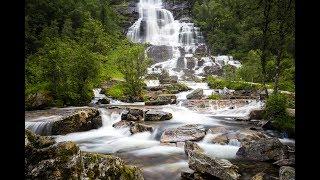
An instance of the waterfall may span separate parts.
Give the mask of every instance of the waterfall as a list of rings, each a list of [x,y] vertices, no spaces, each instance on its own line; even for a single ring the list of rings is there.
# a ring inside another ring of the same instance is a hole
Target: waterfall
[[[174,20],[173,14],[169,11],[163,8],[163,4],[161,0],[141,0],[137,5],[139,15],[139,19],[130,27],[128,31],[127,36],[132,42],[141,43],[149,43],[153,45],[164,45],[176,47],[179,46],[184,47],[186,51],[193,50],[194,52],[195,46],[199,43],[201,43],[203,38],[199,30],[199,28],[195,27],[193,23],[181,22],[178,20]]]

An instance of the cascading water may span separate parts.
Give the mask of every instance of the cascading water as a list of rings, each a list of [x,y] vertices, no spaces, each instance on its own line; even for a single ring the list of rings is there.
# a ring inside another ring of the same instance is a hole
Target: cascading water
[[[139,18],[129,29],[127,33],[127,37],[133,42],[138,43],[149,43],[155,46],[160,46],[165,45],[172,49],[172,58],[168,59],[163,59],[164,62],[156,63],[149,69],[149,73],[160,73],[162,69],[167,69],[170,75],[178,75],[179,79],[184,73],[181,71],[184,69],[188,69],[187,64],[187,56],[193,56],[193,55],[198,47],[204,45],[204,39],[198,27],[195,27],[193,23],[182,20],[175,20],[171,12],[163,8],[163,4],[161,0],[140,0],[137,6],[139,14]],[[184,65],[179,65],[179,58],[182,59]],[[211,60],[211,64],[204,64],[207,65],[213,65],[212,61],[209,56],[206,58]],[[202,72],[203,68],[200,68],[200,73],[198,69],[198,75]],[[196,60],[195,60],[194,64],[198,64]],[[157,66],[161,66],[161,68],[157,68]],[[195,67],[190,68],[195,70]]]
[[[198,28],[194,27],[194,24],[192,23],[181,22],[177,20],[174,20],[173,14],[169,11],[163,8],[162,0],[140,0],[137,6],[139,13],[139,19],[130,27],[128,31],[127,36],[131,41],[138,43],[149,43],[153,45],[164,45],[176,47],[177,46],[189,47],[194,46],[198,43],[202,43],[203,38]]]

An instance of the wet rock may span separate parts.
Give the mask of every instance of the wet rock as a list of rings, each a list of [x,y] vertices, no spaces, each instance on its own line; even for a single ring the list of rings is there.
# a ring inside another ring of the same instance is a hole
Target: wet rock
[[[176,142],[193,141],[197,141],[202,140],[206,133],[204,127],[200,125],[193,124],[191,125],[187,125],[176,128],[170,129],[165,130],[161,136],[160,141],[161,142],[165,143],[168,142]]]
[[[249,118],[250,120],[254,119],[255,120],[259,120],[263,119],[263,116],[265,112],[265,110],[259,109],[254,109],[256,110],[252,110],[249,114]]]
[[[184,145],[184,150],[186,155],[189,156],[189,153],[193,151],[198,151],[204,153],[204,150],[198,145],[194,142],[190,141],[186,141]]]
[[[170,120],[172,118],[172,114],[167,112],[162,111],[148,110],[145,114],[145,121],[159,121]]]
[[[162,85],[166,91],[167,93],[171,94],[175,94],[181,92],[190,90],[190,88],[184,84],[180,83],[174,83],[170,84],[166,84]],[[172,96],[172,99],[174,99],[176,98]]]
[[[84,177],[90,179],[109,179],[130,180],[144,180],[141,169],[135,166],[126,165],[123,160],[122,160],[118,157],[109,155],[105,155],[93,153],[82,153],[83,157]]]
[[[150,126],[140,123],[132,123],[130,128],[130,132],[133,134],[144,132],[146,131],[153,132],[153,128],[154,127]]]
[[[81,179],[82,175],[82,166],[81,162],[80,149],[75,143],[71,142],[64,142],[55,144],[54,140],[43,137],[36,135],[30,131],[26,131],[25,134],[26,139],[28,139],[28,142],[25,147],[25,168],[26,166],[25,177],[27,179]]]
[[[205,61],[203,59],[199,59],[197,64],[199,67],[204,65]]]
[[[43,109],[50,106],[52,104],[53,100],[53,99],[49,93],[47,92],[39,92],[32,94],[26,97],[25,102],[25,109],[28,110],[32,110]]]
[[[237,156],[252,160],[262,161],[266,161],[271,160],[276,161],[282,159],[285,155],[285,146],[280,142],[278,138],[264,138],[266,139],[261,139],[257,141],[253,141],[243,144],[242,145],[237,152]]]
[[[143,110],[139,109],[126,109],[121,115],[121,120],[132,121],[141,121],[143,120],[143,116],[144,114]]]
[[[274,164],[278,166],[295,166],[295,159],[293,156],[292,158],[286,159],[281,159],[273,163]]]
[[[64,117],[60,120],[53,122],[52,127],[52,135],[61,135],[70,133],[74,132],[78,132],[87,131],[92,129],[96,129],[102,126],[102,120],[99,112],[98,109],[94,108],[83,108],[83,109],[75,111],[74,113],[68,116]]]
[[[138,167],[126,165],[120,158],[114,156],[81,152],[78,146],[72,142],[64,142],[56,143],[51,137],[43,137],[35,134],[27,130],[25,132],[25,138],[27,141],[25,144],[25,179],[49,179],[53,180],[64,179],[108,179],[131,180],[143,180],[142,172]]]
[[[163,45],[161,46],[151,46],[151,47],[147,49],[147,56],[152,59],[153,59],[153,62],[156,63],[167,61],[167,60],[172,58],[173,56],[173,52],[172,47]]]
[[[262,172],[261,172],[257,174],[252,177],[251,180],[263,180],[266,178],[264,178],[266,174]]]
[[[198,88],[198,89],[195,90],[186,96],[188,100],[189,99],[201,99],[203,96],[203,89]]]
[[[162,71],[159,77],[159,80],[161,84],[164,84],[169,83],[167,84],[173,83],[177,83],[178,79],[178,76],[170,76],[168,72],[166,70],[162,70]]]
[[[187,62],[186,67],[189,69],[194,69],[196,65],[196,59],[192,57],[187,57],[186,60],[187,58]]]
[[[110,100],[106,98],[101,98],[103,99],[99,99],[98,102],[100,104],[109,104],[110,102]]]
[[[223,71],[221,67],[217,65],[212,65],[214,66],[205,66],[203,70],[204,72],[204,76],[217,75],[222,75]]]
[[[260,127],[261,125],[262,129],[267,130],[275,130],[276,128],[273,123],[272,121],[262,121],[260,124]]]
[[[239,143],[243,144],[252,141],[256,141],[267,137],[266,135],[260,132],[251,130],[249,129],[245,129],[239,130],[235,132],[230,132],[226,129],[223,127],[218,127],[214,128],[209,129],[208,133],[214,134],[213,135],[212,138],[208,142],[225,145],[226,144],[234,143],[238,144]]]
[[[158,95],[157,99],[149,101],[147,101],[146,100],[145,105],[151,105],[149,106],[156,105],[160,105],[175,104],[176,102],[177,97],[173,94],[160,94],[162,95]]]
[[[279,171],[279,179],[282,180],[295,180],[295,169],[291,167],[287,166],[282,166]]]
[[[189,154],[188,158],[189,162],[189,168],[190,168],[195,171],[201,173],[206,173],[219,178],[222,179],[228,180],[232,180],[239,179],[240,175],[239,173],[238,175],[238,167],[234,165],[229,161],[224,159],[220,159],[212,157],[210,157],[198,151],[191,151]]]
[[[208,131],[208,133],[214,134],[223,133],[227,133],[228,131],[225,127],[221,126],[217,126],[217,127],[210,128]]]
[[[177,65],[176,68],[181,69],[187,68],[186,67],[186,65],[184,60],[184,56],[180,56],[182,57],[179,57],[177,61]]]
[[[130,121],[122,120],[118,122],[113,124],[112,126],[115,128],[126,128],[131,126],[133,122],[134,121]]]
[[[203,56],[207,56],[208,54],[207,48],[205,44],[201,45],[200,45],[196,48],[195,53],[196,55]]]

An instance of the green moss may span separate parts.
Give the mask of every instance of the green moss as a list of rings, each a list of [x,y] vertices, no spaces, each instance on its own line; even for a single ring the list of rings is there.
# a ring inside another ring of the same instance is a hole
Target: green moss
[[[212,100],[217,100],[222,99],[221,95],[217,94],[211,94],[208,98]]]
[[[106,95],[116,99],[121,99],[125,96],[124,93],[125,89],[123,84],[119,83],[120,84],[116,84],[112,86],[106,90]]]

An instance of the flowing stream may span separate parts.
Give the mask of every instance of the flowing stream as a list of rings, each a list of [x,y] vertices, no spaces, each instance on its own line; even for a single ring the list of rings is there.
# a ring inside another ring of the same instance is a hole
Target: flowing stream
[[[218,126],[230,126],[236,129],[239,127],[239,123],[233,120],[232,117],[246,117],[252,109],[260,108],[264,103],[257,101],[251,101],[241,105],[235,106],[231,109],[230,106],[209,105],[205,111],[199,111],[182,105],[186,99],[186,95],[195,89],[200,88],[204,89],[204,95],[208,96],[216,91],[209,88],[207,83],[198,83],[191,81],[182,81],[181,78],[184,72],[175,70],[179,58],[184,54],[184,61],[189,57],[193,57],[195,50],[204,43],[201,33],[199,28],[195,27],[193,23],[175,20],[171,12],[163,8],[162,0],[141,0],[137,5],[139,12],[139,18],[128,30],[127,37],[132,41],[138,43],[149,43],[153,45],[164,45],[172,47],[173,51],[173,58],[153,65],[149,68],[149,73],[156,73],[160,70],[154,67],[159,65],[163,68],[168,70],[170,75],[177,75],[180,82],[185,84],[193,90],[177,94],[177,104],[150,107],[144,106],[144,103],[124,103],[120,101],[111,100],[111,105],[131,105],[146,109],[154,109],[172,113],[173,117],[171,120],[158,122],[144,122],[154,127],[153,133],[147,132],[139,133],[131,135],[129,128],[115,128],[111,125],[121,120],[122,109],[113,108],[115,109],[99,108],[103,123],[101,128],[88,131],[56,136],[57,142],[66,141],[73,141],[77,143],[83,151],[115,154],[132,164],[137,165],[143,169],[145,179],[180,179],[180,175],[181,171],[188,168],[187,158],[184,152],[183,146],[175,145],[165,145],[160,143],[160,137],[164,130],[190,124],[200,124],[208,128]],[[233,141],[226,145],[208,143],[207,140],[213,134],[207,134],[202,141],[198,142],[198,145],[203,148],[208,155],[220,158],[231,159],[235,158],[236,153],[239,147],[239,142]],[[46,135],[45,131],[50,127],[50,121],[46,121],[47,117],[43,117],[41,121],[30,122],[26,121],[26,128],[30,129],[37,133]],[[215,63],[210,57],[202,57],[204,64],[194,69],[194,75],[199,76],[203,71],[203,67],[211,65]],[[105,96],[99,93],[101,89],[94,89],[95,97],[92,102],[93,104]],[[156,80],[146,81],[147,86],[151,87],[159,85],[159,81]]]

